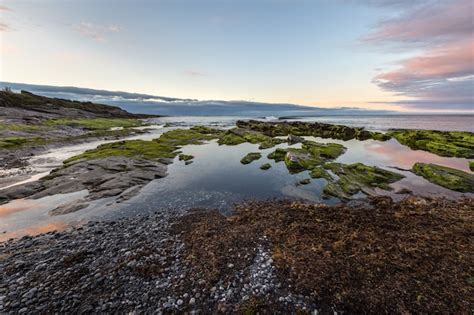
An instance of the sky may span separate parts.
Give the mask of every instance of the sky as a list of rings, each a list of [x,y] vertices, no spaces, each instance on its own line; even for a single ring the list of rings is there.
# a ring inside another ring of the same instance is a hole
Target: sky
[[[470,0],[318,0],[311,1],[269,0],[244,1],[230,0],[159,1],[133,0],[0,0],[0,81],[80,87],[205,100],[239,100],[278,103],[288,103],[322,107],[353,107],[407,111],[474,112],[474,2]]]

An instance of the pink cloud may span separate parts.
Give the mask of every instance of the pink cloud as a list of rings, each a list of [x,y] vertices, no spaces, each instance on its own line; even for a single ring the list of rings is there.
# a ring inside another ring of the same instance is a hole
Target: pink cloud
[[[414,57],[401,62],[401,68],[378,75],[375,79],[377,81],[387,81],[393,84],[402,84],[406,81],[413,80],[421,80],[444,79],[458,78],[468,76],[474,73],[474,41],[469,40],[461,43],[454,43],[449,46],[445,45],[441,47],[426,51],[423,55]]]
[[[447,1],[429,2],[425,5],[416,7],[413,11],[406,11],[398,17],[381,22],[377,30],[365,38],[366,41],[386,42],[391,41],[410,43],[411,42],[427,42],[443,41],[464,38],[473,34],[473,15],[474,5],[472,0],[456,0],[452,1],[446,0]]]
[[[396,70],[386,70],[375,77],[372,81],[384,90],[412,98],[411,100],[401,101],[394,104],[417,108],[456,109],[469,109],[474,110],[474,94],[472,90],[474,83],[474,33],[473,29],[474,5],[471,0],[453,0],[447,1],[430,2],[424,6],[405,11],[396,18],[386,20],[379,25],[378,29],[364,39],[368,43],[395,43],[405,48],[409,48],[412,43],[422,44],[423,50],[416,56],[400,61]]]
[[[10,8],[3,5],[0,5],[0,11],[12,11]]]

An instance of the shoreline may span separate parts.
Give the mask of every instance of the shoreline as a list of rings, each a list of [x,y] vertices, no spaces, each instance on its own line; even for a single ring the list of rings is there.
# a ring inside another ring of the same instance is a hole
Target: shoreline
[[[0,243],[0,268],[5,271],[0,280],[0,312],[94,312],[135,311],[207,313],[212,312],[243,312],[329,314],[336,312],[356,313],[438,311],[468,311],[474,304],[468,266],[472,266],[472,242],[468,241],[474,232],[472,209],[474,199],[466,199],[460,202],[412,197],[396,203],[385,197],[376,197],[346,206],[308,205],[286,201],[247,202],[237,205],[230,218],[209,210],[158,209],[155,214],[106,222],[90,222],[81,227],[8,241]],[[376,266],[380,259],[389,259],[383,270],[377,271]],[[386,237],[380,238],[366,239],[372,232]],[[398,239],[397,247],[389,240],[392,236]],[[434,269],[424,276],[432,261]],[[321,245],[324,251],[313,251]]]

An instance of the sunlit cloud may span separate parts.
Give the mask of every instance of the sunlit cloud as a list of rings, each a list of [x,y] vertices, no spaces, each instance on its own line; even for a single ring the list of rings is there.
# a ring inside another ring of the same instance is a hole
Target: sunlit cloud
[[[188,76],[197,77],[202,77],[207,75],[205,73],[193,70],[187,70],[183,72],[185,73],[184,74]]]
[[[1,23],[0,21],[0,31],[7,31],[11,30],[10,26],[4,23]]]
[[[420,6],[415,6],[415,9],[406,11],[399,16],[395,18],[383,21],[380,23],[375,31],[364,38],[365,41],[381,42],[414,43],[418,43],[431,44],[437,42],[444,42],[473,36],[473,12],[474,6],[471,0],[448,0],[439,2],[429,1],[424,5]]]
[[[105,42],[108,34],[112,33],[116,33],[122,31],[122,27],[115,25],[108,25],[110,26],[99,25],[87,22],[83,22],[75,26],[75,30],[83,36],[87,37],[99,42]]]
[[[395,69],[386,70],[376,76],[373,82],[386,91],[392,92],[398,95],[409,97],[410,99],[392,103],[410,108],[437,109],[469,109],[474,110],[474,96],[472,89],[474,82],[474,36],[473,32],[474,6],[472,0],[454,0],[450,1],[430,1],[425,5],[403,13],[395,18],[382,22],[374,32],[363,39],[365,42],[381,44],[394,43],[406,49],[413,44],[423,48],[419,54],[410,58],[401,60]]]

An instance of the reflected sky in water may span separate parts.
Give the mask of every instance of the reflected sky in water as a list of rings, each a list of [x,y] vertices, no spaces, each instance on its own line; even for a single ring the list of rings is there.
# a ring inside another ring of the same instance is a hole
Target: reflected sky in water
[[[168,166],[168,176],[151,182],[135,197],[119,204],[110,205],[113,198],[96,201],[87,208],[74,213],[52,217],[48,215],[49,211],[62,204],[82,198],[87,195],[87,191],[46,197],[36,200],[16,200],[0,206],[0,241],[28,234],[36,234],[80,224],[89,220],[111,220],[119,217],[150,213],[159,208],[179,208],[183,209],[205,207],[219,208],[223,213],[228,213],[234,203],[244,200],[278,198],[294,198],[312,202],[337,203],[337,198],[322,199],[322,191],[326,184],[325,179],[313,179],[309,185],[298,185],[299,180],[310,177],[307,171],[290,175],[283,162],[277,163],[265,157],[276,148],[258,150],[258,145],[246,143],[235,146],[219,146],[215,140],[203,145],[192,145],[181,148],[183,153],[195,156],[192,164],[186,165],[176,158],[173,164]],[[417,194],[429,196],[443,196],[451,198],[460,198],[462,194],[439,187],[414,174],[395,168],[410,169],[415,162],[430,162],[470,172],[467,159],[440,157],[425,151],[415,151],[401,145],[394,139],[384,142],[370,140],[364,141],[352,140],[346,141],[306,137],[306,139],[325,143],[330,142],[343,144],[348,150],[335,161],[343,163],[363,162],[368,165],[378,166],[406,175],[404,179],[392,185],[394,191],[388,192],[377,189],[377,192],[399,199],[404,196],[395,194],[395,191],[406,188]],[[262,152],[262,158],[247,165],[242,165],[239,160],[249,152]],[[268,162],[272,165],[271,169],[264,171],[260,169],[261,165]],[[76,147],[61,155],[65,157],[80,150]],[[143,135],[147,139],[156,138],[163,130],[151,135]],[[42,156],[57,156],[54,151]],[[288,147],[285,143],[277,147]]]

